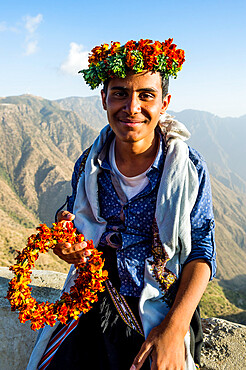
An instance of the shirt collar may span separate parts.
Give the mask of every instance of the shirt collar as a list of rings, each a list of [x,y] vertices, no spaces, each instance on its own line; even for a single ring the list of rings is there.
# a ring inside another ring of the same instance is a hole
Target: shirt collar
[[[98,157],[98,161],[101,168],[104,169],[111,171],[111,166],[109,160],[109,148],[112,141],[113,137],[111,136],[105,145]],[[164,156],[163,151],[165,143],[164,142],[163,136],[159,131],[160,140],[158,152],[152,165],[150,169],[147,174],[149,174],[150,173],[152,169],[154,169],[158,171],[161,171],[163,166],[163,160]]]
[[[163,146],[164,144],[162,135],[159,132],[160,140],[158,152],[154,161],[151,167],[156,169],[159,170],[160,170],[162,164],[163,150]]]

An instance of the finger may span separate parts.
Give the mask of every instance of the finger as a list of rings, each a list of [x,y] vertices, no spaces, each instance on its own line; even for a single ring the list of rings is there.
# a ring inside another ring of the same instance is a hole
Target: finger
[[[57,215],[57,221],[60,222],[64,220],[65,221],[73,221],[75,217],[75,215],[67,211],[59,211]]]
[[[150,354],[151,353],[153,348],[151,343],[145,341],[136,357],[135,358],[131,367],[130,370],[137,370],[141,369],[141,368],[144,363],[146,359]]]
[[[75,244],[71,245],[70,243],[58,243],[53,250],[54,254],[55,254],[60,258],[70,264],[74,264],[78,265],[79,264],[83,264],[87,262],[87,258],[91,255],[91,250],[89,249],[84,249],[87,247],[87,243],[85,242]]]
[[[60,258],[64,260],[69,263],[70,263],[65,256],[65,259],[64,256],[64,251],[65,249],[69,249],[71,246],[71,244],[69,243],[59,243],[55,245],[52,249],[54,254],[58,256]]]
[[[80,242],[82,243],[77,243],[72,245],[69,243],[64,243],[64,248],[62,248],[63,253],[66,254],[72,254],[82,257],[87,256],[91,254],[91,250],[89,253],[89,250],[83,250],[87,247],[87,243],[85,242]]]

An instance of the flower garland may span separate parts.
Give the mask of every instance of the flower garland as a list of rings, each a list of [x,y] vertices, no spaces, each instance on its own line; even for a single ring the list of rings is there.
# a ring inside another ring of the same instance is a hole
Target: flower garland
[[[178,70],[180,71],[185,60],[183,49],[177,49],[177,45],[173,44],[173,39],[170,38],[164,42],[154,41],[147,39],[142,39],[137,42],[132,40],[128,41],[125,45],[121,46],[119,42],[111,42],[111,47],[107,44],[103,44],[92,49],[88,59],[89,65],[88,69],[84,69],[78,72],[82,73],[86,83],[90,85],[91,89],[95,89],[109,78],[125,78],[127,71],[131,70],[135,73],[139,73],[145,70],[157,72],[158,71],[162,73],[166,79],[170,76],[177,77]]]
[[[26,247],[20,252],[18,250],[17,263],[10,267],[10,270],[14,272],[15,276],[10,282],[8,292],[6,298],[10,301],[12,311],[19,310],[19,319],[22,324],[29,320],[31,321],[31,329],[37,330],[47,325],[54,326],[57,320],[64,324],[71,318],[77,319],[79,314],[88,312],[91,308],[91,304],[98,300],[97,293],[105,290],[103,283],[107,278],[108,274],[106,270],[103,270],[104,262],[101,257],[102,252],[98,252],[94,247],[92,241],[87,241],[87,249],[91,250],[91,255],[87,259],[87,263],[77,265],[78,276],[75,281],[75,285],[71,287],[70,293],[64,292],[60,298],[54,303],[44,302],[39,304],[31,295],[31,289],[29,285],[31,282],[31,270],[40,253],[46,253],[49,249],[54,248],[57,243],[67,242],[72,244],[84,241],[84,235],[75,233],[77,232],[72,223],[67,223],[67,228],[63,228],[62,223],[54,223],[52,229],[43,224],[37,228],[39,234],[34,234],[29,237]]]

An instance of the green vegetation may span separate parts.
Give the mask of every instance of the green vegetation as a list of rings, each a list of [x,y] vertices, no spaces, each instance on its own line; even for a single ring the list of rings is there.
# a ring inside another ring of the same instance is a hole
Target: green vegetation
[[[223,318],[227,320],[237,322],[242,324],[246,324],[246,292],[237,291],[220,286],[220,281],[216,279],[209,283],[200,303],[201,312],[201,316],[205,318],[212,317],[216,317]]]
[[[9,211],[8,213],[9,217],[11,217],[15,222],[28,229],[37,227],[36,226],[36,224],[34,224],[34,222],[27,220],[25,216],[22,217],[21,215],[17,214],[14,212]]]
[[[10,177],[5,168],[0,164],[0,178],[2,178],[14,191],[14,188],[11,181]]]

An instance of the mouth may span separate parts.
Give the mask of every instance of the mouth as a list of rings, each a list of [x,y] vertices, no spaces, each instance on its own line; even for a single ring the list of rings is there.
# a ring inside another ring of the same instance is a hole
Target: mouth
[[[134,120],[126,119],[122,118],[124,119],[119,119],[120,123],[127,126],[134,127],[142,124],[145,123],[145,120]]]

